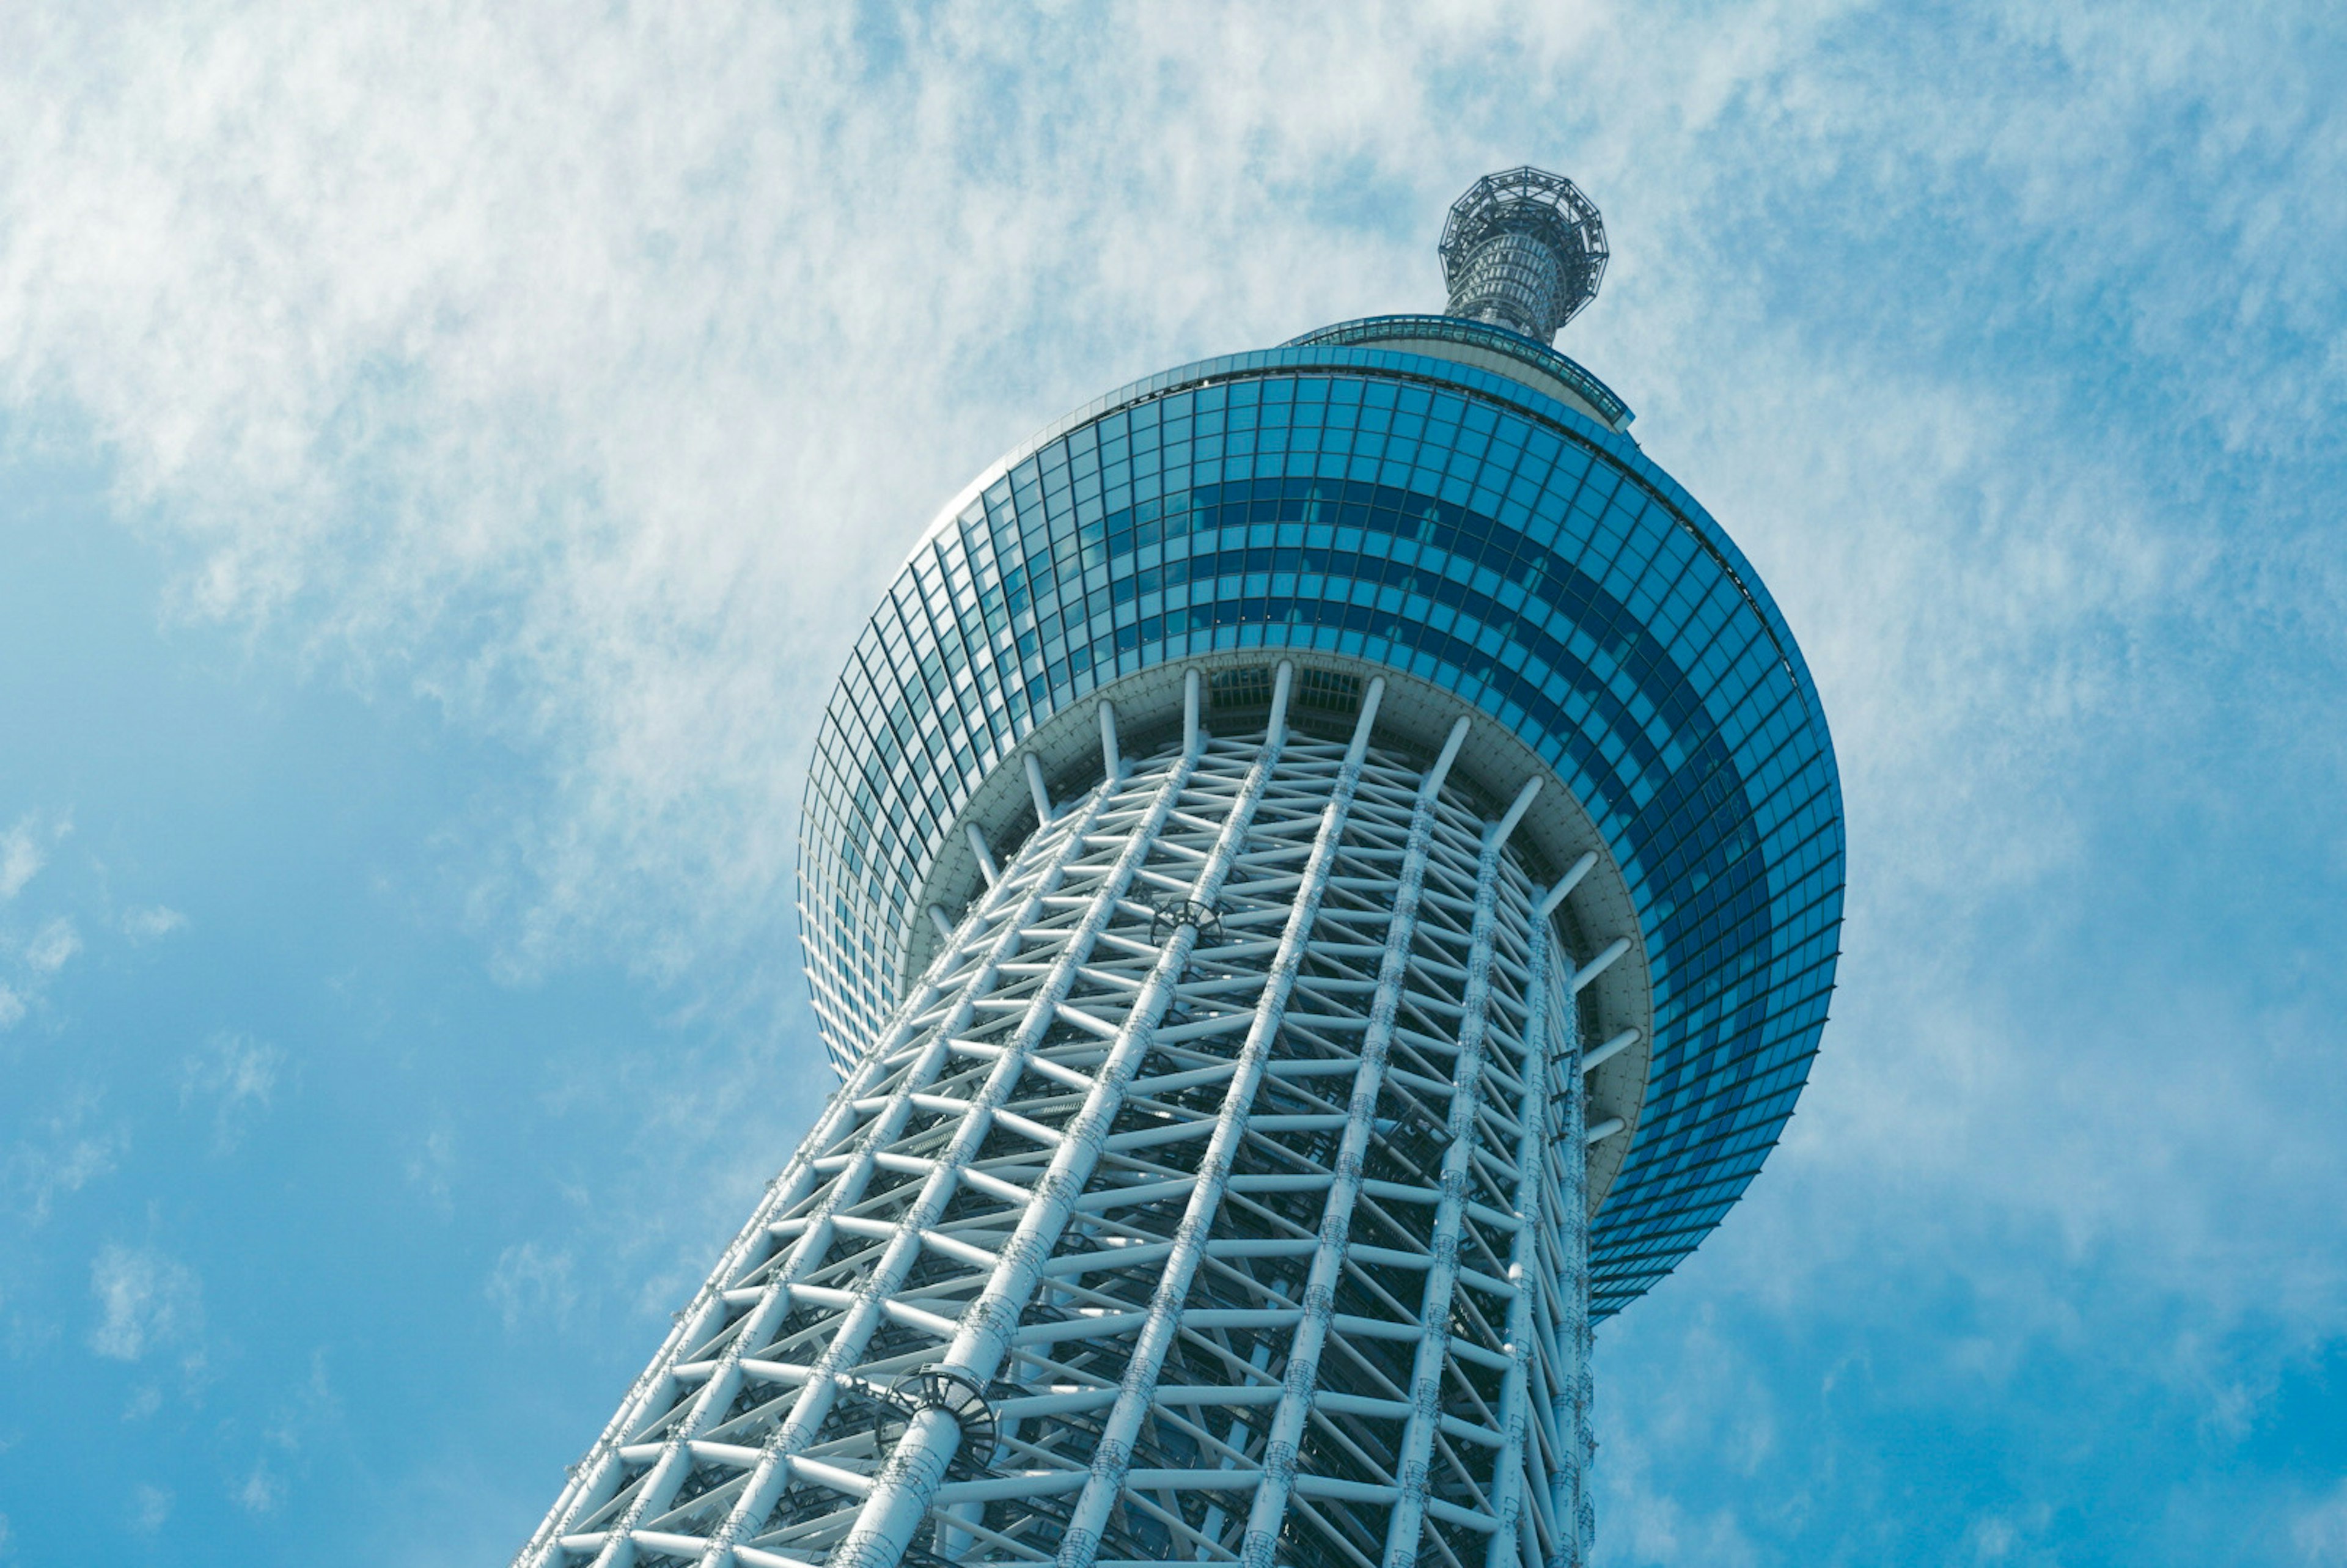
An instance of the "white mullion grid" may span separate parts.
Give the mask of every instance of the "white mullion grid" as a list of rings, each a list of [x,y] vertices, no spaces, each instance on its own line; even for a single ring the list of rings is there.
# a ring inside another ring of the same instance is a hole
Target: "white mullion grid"
[[[1076,1211],[1112,1126],[1196,942],[1199,929],[1187,922],[1172,932],[1147,984],[1102,1065],[1096,1088],[1069,1128],[986,1293],[966,1313],[943,1361],[982,1382],[993,1378],[1011,1350],[1020,1312],[1041,1279],[1041,1269]],[[913,1415],[845,1540],[829,1559],[835,1568],[894,1568],[935,1501],[962,1432],[950,1413],[932,1407]],[[1188,897],[1211,908],[1241,851],[1287,736],[1285,717],[1294,666],[1281,663],[1267,728]],[[1154,823],[1133,843],[1145,853],[1159,826]],[[712,1553],[702,1568],[723,1568]]]
[[[1154,1385],[1175,1335],[1192,1316],[1182,1310],[1219,1212],[1227,1178],[1251,1123],[1253,1106],[1309,944],[1325,888],[1337,856],[1384,684],[1374,680],[1366,694],[1348,749],[1327,788],[1305,867],[1294,879],[1295,900],[1219,1112],[1174,1241],[1094,1456],[1090,1477],[1075,1505],[1057,1559],[1063,1568],[1085,1568],[1098,1553],[1102,1533],[1122,1490],[1142,1425],[1153,1408]],[[1286,848],[1259,857],[1263,861],[1284,861],[1291,853]]]
[[[1417,909],[1432,845],[1440,791],[1471,725],[1462,718],[1452,728],[1442,753],[1419,785],[1395,888],[1391,916],[1353,1088],[1305,1292],[1304,1315],[1291,1344],[1282,1397],[1268,1430],[1261,1481],[1252,1501],[1239,1560],[1250,1568],[1270,1568],[1295,1478],[1298,1447],[1313,1402],[1321,1353],[1330,1333],[1336,1287],[1343,1266],[1351,1218],[1363,1178],[1363,1163],[1375,1131],[1376,1110],[1418,927]]]
[[[701,1287],[588,1455],[572,1469],[569,1481],[538,1530],[514,1559],[517,1568],[546,1563],[570,1525],[603,1506],[616,1490],[620,1448],[673,1389],[676,1358],[707,1337],[723,1311],[723,1294],[762,1248],[784,1239],[771,1234],[776,1214],[800,1204],[818,1185],[817,1156],[853,1126],[867,1089],[888,1074],[895,1052],[921,1028],[940,1000],[953,995],[961,1008],[989,982],[989,969],[1015,949],[1020,918],[1013,920],[981,956],[972,951],[984,923],[972,922],[964,939],[942,952],[917,991],[900,1008],[889,1031],[859,1059],[847,1080],[828,1098],[824,1112]],[[864,1125],[863,1160],[886,1139],[876,1132],[884,1112]],[[1056,862],[1038,887],[1047,892],[1059,882],[1061,868]],[[956,958],[974,960],[954,988]],[[901,1078],[898,1099],[919,1075],[913,1071]],[[828,1188],[835,1195],[849,1178],[841,1172]]]
[[[1452,1080],[1453,1085],[1430,1266],[1419,1316],[1423,1332],[1418,1346],[1412,1381],[1412,1412],[1406,1424],[1396,1467],[1399,1492],[1388,1523],[1385,1568],[1416,1568],[1427,1514],[1430,1509],[1430,1460],[1440,1425],[1443,1379],[1452,1339],[1448,1327],[1464,1220],[1485,1037],[1502,851],[1508,832],[1530,800],[1529,786],[1501,822],[1488,828],[1477,868],[1474,901],[1471,907],[1470,954]]]
[[[764,1447],[761,1459],[717,1531],[710,1538],[701,1561],[710,1568],[723,1568],[734,1542],[762,1521],[798,1467],[794,1462],[817,1434],[841,1385],[842,1374],[860,1358],[885,1314],[885,1306],[924,1250],[920,1232],[935,1228],[994,1123],[994,1113],[1013,1093],[1042,1037],[1057,1020],[1059,1008],[1147,854],[1147,845],[1189,781],[1195,759],[1184,753],[1169,760],[1138,823],[1122,838],[1122,851],[1111,872],[1102,879],[1075,930],[1069,933],[1051,971],[1030,999],[1023,1024],[992,1065],[983,1089],[972,1100],[879,1263],[856,1290],[856,1303],[838,1323],[799,1399]],[[1148,784],[1146,776],[1102,784],[1085,810],[1097,822],[1122,785]],[[1068,840],[1079,855],[1087,847],[1088,833],[1074,830]]]

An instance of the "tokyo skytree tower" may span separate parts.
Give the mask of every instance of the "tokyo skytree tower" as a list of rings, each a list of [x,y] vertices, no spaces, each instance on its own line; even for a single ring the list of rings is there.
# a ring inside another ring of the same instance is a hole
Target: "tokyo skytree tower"
[[[989,468],[931,524],[855,648],[826,710],[803,817],[799,910],[815,1009],[843,1082],[516,1561],[531,1568],[1233,1562],[1333,1568],[1571,1568],[1590,1549],[1590,1332],[1687,1255],[1759,1170],[1805,1080],[1832,989],[1843,863],[1840,799],[1823,713],[1797,646],[1757,576],[1717,524],[1626,435],[1630,410],[1551,340],[1595,294],[1608,254],[1599,212],[1569,180],[1522,168],[1481,179],[1452,209],[1441,241],[1448,312],[1366,318],[1154,375],[1094,402]]]

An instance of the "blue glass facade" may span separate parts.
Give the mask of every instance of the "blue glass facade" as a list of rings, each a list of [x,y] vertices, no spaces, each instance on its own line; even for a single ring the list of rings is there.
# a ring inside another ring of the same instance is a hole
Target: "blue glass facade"
[[[1820,706],[1792,637],[1750,568],[1717,524],[1620,429],[1628,413],[1593,376],[1542,345],[1498,329],[1445,319],[1439,333],[1521,364],[1534,354],[1606,423],[1519,376],[1403,348],[1360,346],[1386,330],[1354,323],[1278,349],[1204,361],[1127,386],[1061,423],[990,471],[925,537],[855,649],[823,723],[802,825],[800,917],[817,1007],[835,1053],[854,1052],[888,1014],[917,890],[977,784],[1042,722],[1104,684],[1164,661],[1232,649],[1323,651],[1388,663],[1447,689],[1522,737],[1587,806],[1631,884],[1652,972],[1655,1053],[1634,1146],[1593,1227],[1593,1310],[1609,1315],[1670,1270],[1739,1196],[1790,1114],[1824,1021],[1836,959],[1844,854],[1839,784]]]

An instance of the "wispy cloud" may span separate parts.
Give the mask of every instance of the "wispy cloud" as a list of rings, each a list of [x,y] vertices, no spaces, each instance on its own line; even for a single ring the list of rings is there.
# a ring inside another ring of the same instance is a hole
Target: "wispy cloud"
[[[33,917],[36,923],[29,930],[0,917],[0,1033],[21,1024],[41,1001],[53,979],[84,948],[74,917],[62,914]],[[35,813],[25,815],[0,835],[0,907],[13,904],[49,864],[50,852],[74,830],[70,817]]]
[[[82,942],[73,921],[69,917],[58,917],[45,923],[26,946],[23,954],[24,961],[37,976],[52,976],[82,950]]]
[[[1735,1509],[1718,1506],[1699,1510],[1655,1485],[1643,1443],[1618,1441],[1605,1444],[1604,1464],[1597,1470],[1600,1561],[1655,1565],[1658,1568],[1747,1568],[1764,1559],[1738,1524]]]
[[[122,918],[121,927],[125,935],[138,942],[155,941],[183,928],[187,923],[185,914],[168,907],[159,905],[126,912]]]
[[[568,1250],[542,1247],[534,1240],[508,1245],[499,1255],[484,1290],[509,1331],[518,1329],[526,1321],[538,1327],[559,1329],[566,1326],[578,1295],[572,1256]]]
[[[193,1344],[203,1329],[203,1312],[200,1282],[192,1269],[150,1247],[133,1248],[111,1243],[99,1252],[91,1267],[91,1293],[99,1307],[99,1319],[89,1337],[89,1348],[104,1358],[135,1363],[152,1352],[175,1350]]]
[[[58,1198],[75,1194],[114,1171],[131,1147],[129,1131],[124,1124],[107,1124],[100,1119],[100,1100],[93,1091],[70,1095],[61,1108],[35,1123],[16,1143],[0,1167],[8,1187],[21,1202],[26,1219],[36,1226],[47,1221]]]
[[[215,1153],[233,1153],[253,1123],[267,1112],[286,1056],[282,1049],[239,1032],[222,1031],[213,1035],[200,1052],[188,1059],[182,1071],[181,1106],[201,1102],[210,1107]]]
[[[2347,1560],[2347,1481],[2342,1481],[2326,1496],[2304,1509],[2291,1524],[2291,1542],[2309,1568]]]
[[[134,1534],[151,1536],[159,1532],[169,1521],[175,1501],[174,1493],[168,1488],[140,1482],[132,1489],[128,1524]]]
[[[286,1483],[264,1460],[257,1461],[242,1481],[231,1491],[231,1500],[247,1512],[258,1515],[274,1512],[282,1505],[286,1495]]]
[[[0,835],[0,902],[14,898],[37,875],[46,861],[34,819],[27,817]]]
[[[435,1206],[445,1214],[450,1211],[456,1157],[455,1127],[442,1111],[436,1124],[425,1132],[405,1163],[405,1172],[408,1182],[428,1197]]]

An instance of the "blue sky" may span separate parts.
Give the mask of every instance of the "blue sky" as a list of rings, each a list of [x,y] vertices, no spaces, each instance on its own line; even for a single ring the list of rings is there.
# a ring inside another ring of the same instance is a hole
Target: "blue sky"
[[[1638,437],[1737,534],[1803,638],[1837,733],[1852,845],[1842,986],[1809,1090],[1768,1170],[1696,1259],[1601,1335],[1600,1555],[1605,1564],[2347,1563],[2347,588],[2339,497],[2347,492],[2347,29],[2322,5],[1891,6],[1784,4],[881,10],[876,7],[25,7],[0,73],[0,1561],[497,1563],[518,1546],[825,1090],[788,912],[794,815],[814,712],[865,607],[934,507],[1028,430],[1129,377],[1360,313],[1435,307],[1440,210],[1477,174],[1527,159],[1571,173],[1605,210],[1616,256],[1603,294],[1563,342],[1638,408]]]

